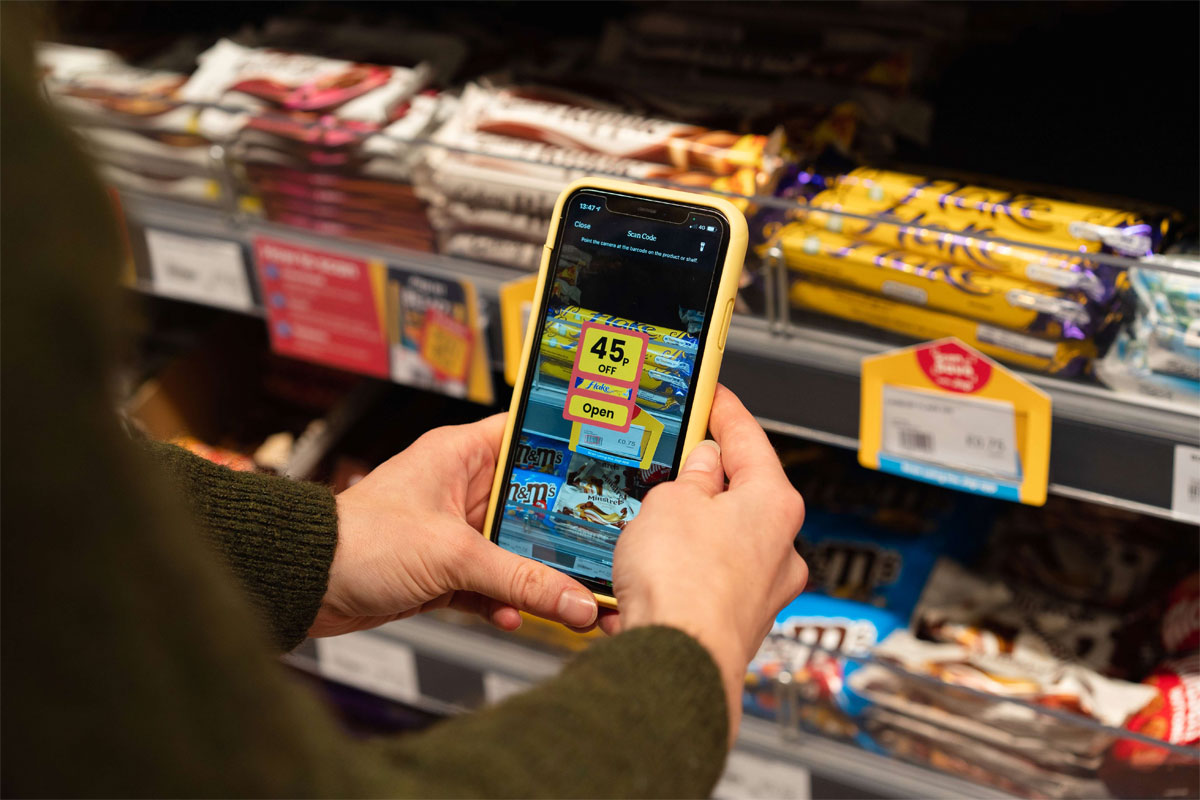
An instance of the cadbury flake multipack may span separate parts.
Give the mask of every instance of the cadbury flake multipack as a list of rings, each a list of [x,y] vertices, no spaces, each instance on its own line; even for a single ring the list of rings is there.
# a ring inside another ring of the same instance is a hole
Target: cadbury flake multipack
[[[802,223],[793,223],[782,229],[777,239],[790,270],[867,293],[885,296],[903,303],[944,311],[1012,330],[1058,339],[1062,338],[1081,339],[1092,335],[1103,320],[1099,310],[1089,309],[1087,297],[1081,293],[1038,285],[990,270],[969,268],[932,257],[869,241],[857,240]]]
[[[790,298],[793,306],[872,326],[921,340],[931,340],[952,336],[990,356],[1020,367],[1055,374],[1072,375],[1087,371],[1096,355],[1096,346],[1091,340],[1066,340],[1055,342],[938,311],[809,280],[796,280],[791,287]]]
[[[873,201],[907,209],[943,214],[945,219],[957,222],[950,229],[972,222],[990,227],[990,232],[996,237],[1030,244],[1078,251],[1082,253],[1106,251],[1137,258],[1151,253],[1160,240],[1163,230],[1135,212],[1069,202],[896,172],[859,168],[836,179],[835,184],[842,197],[861,196]]]
[[[665,346],[678,348],[691,353],[696,352],[699,339],[698,335],[683,331],[634,321],[617,316],[570,305],[566,305],[551,310],[549,319],[563,321],[579,325],[590,322],[633,331],[646,334],[652,344],[657,343]]]
[[[1083,256],[1070,256],[1033,247],[1019,247],[995,241],[996,237],[1028,241],[1025,235],[1010,231],[1006,235],[992,218],[964,214],[957,208],[928,208],[919,203],[910,203],[854,186],[838,186],[817,193],[801,213],[804,220],[815,227],[970,268],[990,270],[1013,278],[1072,292],[1084,293],[1092,302],[1106,302],[1114,293],[1121,268],[1089,261]],[[1061,242],[1058,247],[1077,248]]]

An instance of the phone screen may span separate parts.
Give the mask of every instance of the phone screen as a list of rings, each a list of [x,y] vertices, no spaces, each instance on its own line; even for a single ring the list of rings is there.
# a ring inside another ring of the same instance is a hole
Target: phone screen
[[[713,209],[583,188],[567,199],[556,236],[543,306],[538,310],[537,337],[506,465],[502,465],[507,493],[492,526],[498,546],[565,571],[596,592],[612,594],[612,554],[621,531],[639,514],[642,500],[654,485],[675,477],[691,407],[690,399],[699,370],[729,238],[729,226],[723,215]]]

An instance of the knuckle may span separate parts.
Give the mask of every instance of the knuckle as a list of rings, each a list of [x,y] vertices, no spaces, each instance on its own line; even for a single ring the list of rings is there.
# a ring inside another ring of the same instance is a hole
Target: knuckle
[[[805,504],[802,496],[789,483],[780,501],[780,507],[786,522],[793,532],[801,529],[805,516]]]
[[[516,564],[510,577],[509,584],[509,596],[518,602],[528,603],[534,601],[546,592],[548,583],[542,570],[535,566],[533,562],[523,561]]]

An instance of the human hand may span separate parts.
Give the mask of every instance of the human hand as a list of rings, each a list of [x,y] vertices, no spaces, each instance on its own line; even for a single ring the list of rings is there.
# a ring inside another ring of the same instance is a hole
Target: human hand
[[[605,631],[657,624],[676,627],[692,635],[712,653],[725,685],[732,741],[740,721],[745,668],[772,626],[777,613],[803,590],[808,576],[807,566],[792,544],[804,518],[804,501],[789,482],[764,431],[730,390],[718,385],[708,424],[715,440],[702,443],[693,450],[674,481],[657,486],[645,497],[639,514],[619,536],[614,558],[614,590],[620,609],[616,618],[603,620]]]
[[[450,607],[479,614],[502,630],[515,630],[520,624],[520,610],[583,630],[595,625],[598,609],[593,595],[578,582],[541,563],[505,551],[481,535],[506,417],[501,413],[472,424],[439,428],[431,431],[336,497],[339,521],[337,545],[323,602],[308,635],[319,638],[368,628],[436,608]]]

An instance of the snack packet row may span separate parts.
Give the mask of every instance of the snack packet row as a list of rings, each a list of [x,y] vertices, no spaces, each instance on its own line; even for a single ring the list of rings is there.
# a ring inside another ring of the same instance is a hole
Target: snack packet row
[[[554,512],[540,518],[543,524],[557,531],[572,533],[589,542],[596,543],[596,533],[588,528],[572,525],[561,517],[573,517],[593,524],[620,530],[639,512],[641,502],[633,496],[648,491],[648,486],[640,485],[640,471],[570,452],[565,443],[535,434],[523,433],[519,436],[515,456],[516,462],[508,496],[510,501]]]
[[[1132,211],[1081,204],[890,171],[860,168],[837,178],[833,184],[843,202],[862,202],[886,203],[887,207],[934,214],[952,222],[951,231],[971,223],[988,226],[988,233],[1000,238],[1086,253],[1108,251],[1132,257],[1149,255],[1160,242],[1168,224],[1165,219],[1155,223]]]
[[[885,296],[897,301],[959,315],[1012,330],[1053,339],[1083,339],[1093,335],[1105,320],[1082,293],[1041,286],[990,270],[969,268],[883,245],[839,235],[802,223],[792,223],[783,228],[777,239],[790,270],[866,293]]]
[[[988,355],[1017,366],[1053,374],[1072,375],[1087,372],[1096,354],[1096,345],[1093,341],[1071,339],[1056,342],[1004,329],[951,314],[809,280],[795,280],[790,290],[790,300],[794,307],[876,327],[920,340],[929,340],[953,336]]]
[[[770,151],[767,137],[710,130],[698,126],[601,109],[535,99],[509,89],[490,90],[471,84],[463,92],[461,109],[464,125],[475,131],[554,144],[568,149],[727,175],[747,167],[768,172],[778,169],[780,162]]]

